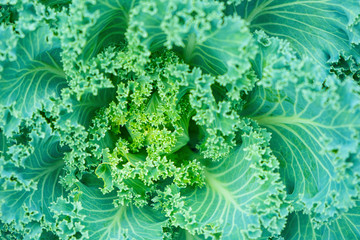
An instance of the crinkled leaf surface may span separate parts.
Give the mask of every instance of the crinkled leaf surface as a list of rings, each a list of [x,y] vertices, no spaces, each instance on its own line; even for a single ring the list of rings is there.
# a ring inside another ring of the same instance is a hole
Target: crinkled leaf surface
[[[79,125],[83,126],[87,128],[91,123],[91,122],[94,117],[97,110],[108,105],[111,102],[115,95],[115,89],[100,89],[97,95],[90,93],[83,94],[80,99],[77,99],[75,94],[65,94],[63,102],[68,107],[60,112],[60,116],[58,124],[63,125],[67,122],[69,122],[73,125]]]
[[[301,212],[297,212],[290,214],[287,225],[282,234],[285,239],[294,240],[308,239],[315,240],[323,240],[328,239],[337,240],[360,239],[360,208],[359,201],[356,201],[357,205],[346,212],[339,215],[337,219],[326,224],[318,229],[314,225],[308,215]]]
[[[231,69],[241,68],[238,73],[240,76],[249,65],[245,56],[253,54],[251,47],[251,39],[250,34],[245,22],[237,17],[226,17],[222,20],[221,15],[218,15],[223,7],[218,3],[210,1],[199,2],[193,1],[158,1],[154,2],[146,1],[142,1],[138,7],[136,14],[131,19],[131,28],[138,32],[128,34],[130,43],[137,34],[142,43],[151,51],[156,51],[163,47],[174,48],[185,61],[191,65],[198,66],[207,72],[215,74],[223,74]],[[248,47],[249,52],[244,50]]]
[[[310,209],[316,202],[318,206],[314,211],[328,215],[333,214],[334,208],[342,208],[351,205],[351,198],[357,194],[352,181],[353,177],[346,174],[342,168],[346,167],[345,160],[350,152],[356,151],[357,145],[356,129],[360,127],[360,113],[351,107],[351,101],[358,101],[358,96],[352,92],[353,82],[347,81],[332,87],[337,88],[329,97],[337,96],[336,100],[339,105],[329,99],[325,100],[326,90],[322,93],[310,91],[306,92],[306,83],[301,87],[300,83],[296,84],[291,82],[283,90],[277,90],[270,88],[259,87],[251,94],[242,114],[252,118],[272,133],[271,147],[280,162],[280,171],[289,193],[289,198],[302,200]]]
[[[53,8],[57,8],[61,9],[62,7],[67,6],[73,1],[70,0],[40,0],[39,2],[43,3],[45,5]]]
[[[359,86],[346,76],[357,78],[360,48],[350,44],[360,42],[359,1],[321,0],[154,0],[0,0],[0,239],[87,239],[91,240],[126,239],[282,239],[359,239],[358,205],[360,174],[359,153],[360,107]],[[268,37],[266,33],[280,38]]]
[[[38,222],[43,216],[47,225],[53,222],[53,215],[49,209],[50,204],[55,201],[58,196],[66,196],[66,191],[61,185],[59,180],[64,173],[63,169],[64,163],[63,158],[64,152],[69,151],[65,148],[60,146],[59,137],[51,133],[49,128],[45,126],[44,136],[38,136],[36,131],[31,133],[31,140],[30,144],[33,149],[32,153],[22,161],[23,166],[17,166],[8,159],[2,162],[0,197],[3,201],[1,206],[2,220],[6,223],[15,222],[17,228],[21,229],[21,223],[27,223],[32,219]]]
[[[88,231],[89,237],[91,239],[105,240],[120,239],[162,239],[162,226],[164,223],[165,219],[160,212],[155,211],[148,206],[141,208],[136,207],[133,205],[114,207],[114,201],[117,197],[116,191],[103,195],[99,189],[100,185],[96,183],[90,178],[87,182],[89,186],[87,186],[81,183],[77,183],[81,193],[79,200],[83,208],[79,213],[86,216],[82,222],[85,226],[84,231]]]
[[[8,61],[1,63],[3,70],[0,74],[0,104],[4,106],[14,105],[14,110],[17,116],[25,117],[29,117],[38,109],[44,107],[46,108],[52,104],[51,98],[59,97],[60,90],[67,85],[60,58],[60,43],[54,37],[50,43],[46,36],[50,34],[48,26],[41,26],[34,31],[27,33],[24,38],[19,40],[16,47],[16,61]]]
[[[228,8],[228,14],[235,11],[249,22],[252,29],[262,29],[270,35],[276,36],[287,39],[301,56],[308,55],[316,62],[323,67],[327,66],[327,62],[333,62],[338,60],[340,52],[343,51],[348,55],[353,55],[357,60],[360,56],[351,44],[360,42],[360,29],[357,27],[353,28],[351,27],[360,12],[360,3],[356,0],[341,1],[335,0],[317,0],[313,1],[305,0],[292,0],[288,1],[276,0],[246,0],[236,7],[232,6]]]
[[[73,1],[73,3],[70,7],[70,11],[76,15],[76,17],[67,19],[68,21],[65,26],[69,35],[64,35],[63,40],[66,51],[75,52],[78,58],[72,60],[76,61],[81,61],[86,64],[86,63],[90,58],[95,56],[108,45],[113,44],[122,44],[124,39],[123,40],[128,24],[129,12],[136,3],[136,0],[127,1],[117,0],[80,1]],[[78,35],[76,40],[73,37],[71,32],[76,31]]]
[[[100,59],[96,59],[108,46],[123,48],[125,44],[124,39],[124,34],[127,28],[130,11],[136,4],[136,0],[129,1],[115,0],[84,1],[83,0],[73,1],[69,8],[72,17],[63,17],[61,23],[61,30],[64,34],[61,35],[61,39],[63,52],[64,69],[70,80],[69,84],[79,97],[90,89],[96,96],[97,89],[114,87],[106,74],[98,70],[100,68],[114,65],[107,56]]]
[[[236,147],[229,156],[217,162],[210,162],[205,165],[205,186],[201,188],[189,189],[185,194],[185,206],[192,209],[191,214],[195,214],[195,224],[203,227],[214,228],[222,234],[222,239],[241,239],[256,238],[261,236],[261,225],[276,233],[280,231],[285,222],[282,216],[282,210],[283,184],[279,182],[279,175],[271,171],[266,171],[264,166],[269,166],[276,167],[277,161],[270,153],[266,146],[267,142],[256,132],[251,132],[248,134],[243,134],[241,146]]]
[[[355,177],[344,170],[351,166],[346,161],[350,153],[356,152],[358,141],[358,132],[360,125],[360,115],[357,107],[360,101],[356,84],[350,79],[340,82],[333,76],[327,78],[328,90],[319,84],[315,84],[320,77],[319,72],[309,61],[299,61],[284,42],[275,38],[262,38],[260,32],[260,53],[256,58],[253,64],[260,79],[259,86],[248,96],[247,101],[241,114],[257,121],[261,126],[266,128],[272,133],[271,148],[280,162],[280,172],[289,192],[289,199],[302,201],[308,209],[315,207],[314,211],[325,218],[334,214],[335,209],[346,208],[353,204],[352,196],[356,196],[357,192],[353,183]],[[317,74],[306,74],[311,71]]]

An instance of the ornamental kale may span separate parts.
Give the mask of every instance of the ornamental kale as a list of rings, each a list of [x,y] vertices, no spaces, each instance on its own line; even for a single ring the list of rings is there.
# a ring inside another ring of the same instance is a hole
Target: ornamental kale
[[[360,239],[360,4],[357,0],[153,0],[0,0],[0,239],[88,239],[92,240],[131,239],[225,239],[353,240]]]

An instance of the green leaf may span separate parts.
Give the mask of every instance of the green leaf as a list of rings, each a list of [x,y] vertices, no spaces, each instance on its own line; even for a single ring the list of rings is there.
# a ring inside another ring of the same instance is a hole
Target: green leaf
[[[2,7],[0,10],[0,23],[4,23],[8,25],[10,25],[14,23],[18,18],[18,14],[17,9],[15,6],[7,5],[2,5]]]
[[[271,38],[266,46],[262,46],[262,54],[255,62],[258,74],[262,78],[259,85],[248,97],[241,115],[249,117],[255,120],[263,127],[267,128],[272,134],[271,147],[280,162],[280,172],[289,194],[289,199],[302,202],[307,209],[312,209],[320,215],[316,217],[325,218],[333,215],[337,209],[346,208],[353,204],[352,198],[357,192],[352,182],[354,177],[345,172],[349,165],[345,159],[358,148],[358,132],[360,125],[360,115],[357,109],[360,102],[357,86],[349,79],[341,83],[333,76],[326,78],[327,88],[323,88],[320,84],[312,84],[311,82],[317,83],[318,74],[307,74],[316,70],[310,62],[297,60],[289,53],[289,49],[281,41]],[[286,59],[290,60],[291,64],[286,63]]]
[[[303,239],[316,240],[323,240],[328,239],[335,240],[339,240],[360,239],[360,201],[356,200],[357,205],[346,212],[339,215],[336,220],[327,223],[319,228],[316,228],[312,222],[310,216],[301,212],[294,212],[289,216],[287,225],[282,234],[283,237],[288,240],[299,240]]]
[[[165,238],[165,239],[178,240],[209,240],[212,238],[206,238],[202,235],[195,235],[191,234],[187,231],[183,229],[179,228],[174,228],[176,229],[170,229],[168,233],[165,234],[169,234],[169,238]]]
[[[9,25],[9,26],[2,24],[0,26],[0,39],[2,40],[0,43],[0,60],[3,61],[8,60],[6,59],[12,60],[16,59],[16,50],[15,50],[17,42],[19,38],[18,34],[16,34],[13,30],[13,26]],[[0,9],[2,11],[7,10],[6,14],[10,14],[12,9],[10,7],[8,8]],[[4,69],[3,68],[1,63],[0,66],[0,70]]]
[[[0,158],[4,158],[8,149],[6,148],[8,148],[7,143],[7,139],[2,130],[0,130]]]
[[[74,183],[75,178],[73,174],[76,169],[80,169],[82,171],[91,166],[85,160],[93,154],[89,153],[92,149],[94,141],[89,141],[89,132],[88,132],[97,113],[101,108],[106,106],[113,98],[115,94],[115,89],[99,89],[97,95],[93,95],[91,92],[81,95],[80,99],[77,100],[76,93],[68,89],[64,89],[62,96],[63,98],[54,108],[51,113],[51,116],[56,120],[54,125],[61,138],[61,142],[68,145],[72,150],[66,158],[66,166],[70,174],[67,175],[65,181],[71,185]],[[99,144],[103,145],[103,139],[95,144]]]
[[[135,0],[128,1],[120,0],[104,0],[90,1],[74,0],[69,9],[70,15],[66,18],[63,26],[64,35],[62,36],[62,40],[64,47],[65,54],[70,54],[70,60],[74,52],[77,56],[77,58],[71,60],[80,61],[84,64],[91,58],[95,56],[106,47],[113,44],[123,44],[124,34],[127,28],[128,24],[129,13],[133,6],[137,4]],[[78,35],[75,39],[73,35],[75,33]]]
[[[331,67],[331,72],[334,72],[339,78],[343,80],[344,79],[348,76],[353,78],[359,85],[360,83],[360,66],[355,60],[353,57],[346,57],[342,55],[339,60],[338,62],[332,64]],[[360,50],[360,45],[357,45],[357,49]]]
[[[79,96],[90,91],[95,95],[98,89],[103,88],[109,88],[113,87],[109,73],[114,73],[114,69],[109,70],[108,67],[116,69],[115,65],[119,65],[119,62],[110,59],[121,52],[118,50],[123,48],[125,44],[124,35],[127,29],[130,10],[137,4],[137,0],[126,1],[120,0],[101,0],[95,1],[89,0],[85,1],[81,0],[74,0],[69,8],[69,14],[61,18],[61,39],[63,54],[64,70],[69,77],[69,85],[75,92]],[[117,47],[116,51],[112,53],[113,47]]]
[[[326,79],[326,87],[322,86],[318,69],[308,59],[298,60],[286,41],[275,38],[269,38],[258,31],[257,36],[259,42],[260,52],[253,63],[256,72],[260,79],[259,86],[247,97],[245,106],[240,114],[252,118],[272,133],[271,148],[280,162],[280,173],[289,193],[288,198],[300,202],[308,209],[312,209],[317,213],[316,217],[325,219],[333,215],[337,209],[350,207],[353,203],[352,197],[358,193],[353,184],[354,176],[347,172],[351,164],[346,161],[350,153],[355,153],[359,140],[358,133],[360,125],[360,115],[357,109],[360,102],[358,86],[351,80],[347,79],[340,83],[333,75]]]
[[[250,33],[245,22],[237,17],[224,17],[219,13],[223,10],[223,5],[216,2],[202,1],[158,1],[154,2],[148,1],[142,1],[132,16],[128,34],[127,37],[130,45],[133,43],[137,44],[141,43],[149,51],[154,52],[166,46],[169,49],[173,48],[185,62],[193,66],[197,66],[206,72],[218,75],[229,73],[228,77],[239,78],[249,67],[249,63],[247,57],[256,53],[253,47]]]
[[[352,27],[360,12],[360,3],[356,0],[341,1],[333,0],[317,0],[313,1],[305,0],[291,0],[285,2],[281,0],[247,0],[235,7],[232,4],[227,10],[227,14],[231,14],[235,11],[241,16],[249,22],[252,29],[261,29],[270,35],[287,39],[301,56],[308,56],[322,67],[327,68],[329,63],[338,61],[340,52],[345,51],[347,56],[352,55],[359,61],[359,53],[353,48],[352,43],[359,43],[360,39],[360,29],[357,27]]]
[[[30,32],[17,42],[16,51],[17,61],[6,61],[1,63],[3,70],[0,74],[0,104],[6,107],[12,105],[14,109],[13,114],[16,116],[28,118],[37,110],[43,108],[48,109],[52,104],[52,99],[59,97],[60,91],[66,84],[65,74],[62,69],[62,65],[60,59],[60,46],[58,41],[54,37],[51,42],[48,38],[50,34],[49,26],[41,26],[34,31]]]
[[[21,121],[21,119],[15,117],[10,113],[12,112],[11,109],[7,108],[1,108],[0,111],[0,126],[1,126],[3,130],[3,134],[6,136],[10,136],[16,132],[19,132],[19,128]]]
[[[39,2],[47,6],[57,9],[61,10],[64,7],[68,7],[69,5],[72,1],[70,0],[40,0]]]
[[[282,233],[282,236],[286,239],[291,240],[295,240],[306,239],[313,240],[317,239],[314,230],[315,232],[315,227],[311,222],[311,217],[308,215],[301,212],[295,212],[291,214],[290,214],[288,218],[286,227]]]
[[[109,164],[100,164],[97,168],[95,172],[98,177],[103,179],[104,183],[104,187],[103,192],[111,192],[109,191],[113,190],[113,185],[111,172],[111,168]]]
[[[265,132],[259,132],[252,130],[241,136],[242,140],[242,144],[234,149],[228,157],[222,159],[217,162],[209,161],[204,164],[205,168],[205,186],[201,188],[189,188],[183,192],[185,208],[190,210],[188,214],[194,218],[193,221],[182,223],[182,220],[175,215],[176,221],[174,222],[192,233],[194,229],[201,228],[200,233],[204,232],[207,237],[208,230],[212,229],[212,236],[221,235],[223,239],[255,239],[261,236],[263,226],[273,233],[279,233],[285,223],[284,215],[288,214],[283,204],[284,192],[284,187],[280,180],[279,174],[273,172],[265,169],[276,169],[278,163],[268,147],[266,138],[262,137]]]
[[[97,111],[103,107],[105,107],[114,99],[115,95],[115,89],[99,89],[97,95],[91,93],[87,93],[81,96],[80,99],[77,99],[76,95],[73,91],[69,91],[66,89],[63,93],[62,105],[63,109],[61,107],[60,112],[54,112],[54,117],[59,116],[58,124],[66,128],[65,126],[69,121],[73,125],[80,125],[88,128],[96,114]]]
[[[83,208],[79,213],[84,215],[85,217],[82,223],[85,227],[83,231],[87,231],[90,239],[106,240],[117,239],[162,239],[162,226],[164,223],[165,219],[162,214],[147,206],[140,208],[133,206],[135,205],[121,206],[123,205],[114,206],[114,202],[117,198],[116,191],[103,195],[99,189],[101,185],[92,177],[85,176],[84,180],[84,184],[79,182],[77,185],[81,191],[79,199]]]
[[[0,222],[0,237],[5,240],[13,240],[22,239],[23,237],[23,235],[17,231],[13,229],[13,227],[11,225],[5,224],[1,221]]]
[[[53,215],[49,209],[50,204],[59,196],[66,195],[66,191],[59,182],[60,178],[64,173],[63,169],[64,163],[63,159],[64,153],[69,149],[60,146],[59,137],[51,133],[50,129],[47,125],[43,125],[44,131],[44,136],[39,135],[39,133],[34,131],[30,134],[31,140],[30,144],[34,151],[28,157],[23,160],[22,166],[18,166],[12,162],[8,161],[2,161],[0,176],[0,184],[1,182],[0,192],[2,220],[6,223],[14,222],[16,228],[22,230],[22,224],[26,224],[33,220],[38,222],[44,217],[46,227],[54,222]]]

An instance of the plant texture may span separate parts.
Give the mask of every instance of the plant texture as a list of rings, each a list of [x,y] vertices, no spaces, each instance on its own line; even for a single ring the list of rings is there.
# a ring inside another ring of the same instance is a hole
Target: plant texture
[[[155,240],[212,239],[235,240],[360,240],[360,0],[64,0],[0,0],[0,239],[16,240],[23,239]]]

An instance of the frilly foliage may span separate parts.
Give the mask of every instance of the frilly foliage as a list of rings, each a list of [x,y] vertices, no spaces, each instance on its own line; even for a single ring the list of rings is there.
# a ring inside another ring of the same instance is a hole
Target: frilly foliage
[[[261,0],[155,0],[0,0],[0,239],[88,239],[92,240],[137,239],[360,239],[360,89],[359,85],[360,71],[360,4],[357,0],[275,1]]]

